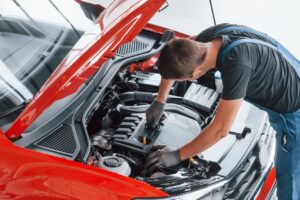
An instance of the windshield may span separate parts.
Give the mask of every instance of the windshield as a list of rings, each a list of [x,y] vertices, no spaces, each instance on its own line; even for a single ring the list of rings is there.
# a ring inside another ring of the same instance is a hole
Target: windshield
[[[86,18],[79,5],[74,1],[46,0],[1,0],[0,13],[0,105],[0,125],[3,129],[17,117],[20,112],[15,112],[5,117],[1,117],[4,113],[9,111],[13,108],[26,102],[32,98],[40,89],[62,60],[72,48],[92,22]]]

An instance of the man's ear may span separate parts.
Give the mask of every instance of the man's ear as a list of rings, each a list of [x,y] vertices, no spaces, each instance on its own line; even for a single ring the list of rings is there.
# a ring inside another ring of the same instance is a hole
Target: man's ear
[[[205,74],[205,72],[202,68],[201,66],[197,66],[199,67],[195,68],[192,74],[192,76],[194,79],[198,79],[199,78],[204,74]]]

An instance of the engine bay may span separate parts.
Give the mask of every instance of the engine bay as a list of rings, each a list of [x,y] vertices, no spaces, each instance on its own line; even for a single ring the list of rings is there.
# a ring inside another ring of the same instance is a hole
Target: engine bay
[[[272,155],[274,143],[273,130],[270,126],[264,113],[247,102],[243,102],[235,121],[226,137],[205,151],[173,167],[164,167],[160,166],[153,169],[144,167],[147,156],[158,149],[165,147],[169,147],[177,149],[188,143],[200,134],[211,122],[215,115],[220,96],[215,89],[214,71],[210,71],[199,79],[194,81],[175,82],[166,101],[164,113],[156,128],[147,127],[145,114],[147,109],[156,98],[161,81],[161,77],[155,64],[162,48],[173,35],[168,31],[163,35],[154,33],[150,31],[142,31],[134,40],[121,46],[113,58],[107,60],[77,93],[54,103],[30,126],[14,144],[18,146],[89,165],[116,173],[145,182],[171,195],[177,195],[189,191],[195,191],[223,181],[231,180],[226,195],[236,199],[250,193],[260,177],[261,171],[268,162],[269,166],[273,157],[268,155]],[[225,191],[225,187],[221,193]]]
[[[203,178],[207,178],[217,173],[220,169],[218,164],[201,158],[201,154],[183,162],[179,165],[171,168],[159,167],[152,171],[144,168],[144,164],[145,160],[150,153],[160,148],[166,147],[179,148],[193,140],[210,121],[214,115],[215,109],[219,99],[219,94],[214,90],[196,82],[178,82],[173,85],[165,106],[164,114],[156,128],[147,127],[145,112],[157,94],[160,82],[160,76],[155,66],[146,67],[146,64],[151,64],[151,60],[155,60],[155,58],[151,58],[140,62],[122,67],[115,77],[113,82],[98,102],[98,106],[89,118],[89,122],[87,128],[93,147],[92,154],[88,161],[89,164],[130,177],[142,179],[162,177],[173,174],[180,174],[180,176],[197,176]]]
[[[54,103],[42,114],[14,144],[18,146],[82,163],[145,182],[171,195],[179,195],[188,191],[196,191],[222,182],[231,180],[225,196],[235,199],[249,194],[252,189],[260,179],[261,170],[268,164],[270,166],[273,157],[268,155],[272,155],[274,143],[273,130],[268,122],[265,113],[246,102],[243,103],[227,136],[211,147],[200,154],[188,159],[173,167],[166,167],[146,168],[145,163],[147,156],[160,148],[169,147],[177,149],[187,144],[201,133],[211,122],[215,115],[216,109],[220,99],[220,94],[216,92],[215,85],[214,71],[210,71],[197,80],[191,81],[175,82],[172,86],[164,107],[164,113],[157,127],[153,128],[148,127],[146,121],[146,110],[156,98],[161,81],[161,77],[155,64],[160,51],[172,35],[169,31],[162,35],[147,31],[143,31],[132,41],[121,46],[117,51],[115,56],[107,61],[86,83],[77,93]],[[225,193],[225,186],[219,193]]]

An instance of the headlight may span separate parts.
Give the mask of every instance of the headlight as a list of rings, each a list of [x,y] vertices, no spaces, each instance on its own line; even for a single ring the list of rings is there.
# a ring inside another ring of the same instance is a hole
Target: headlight
[[[227,185],[227,181],[224,180],[224,181],[219,182],[201,189],[185,193],[181,195],[172,196],[163,198],[135,198],[135,200],[145,200],[143,199],[152,200],[201,200],[206,200],[215,199],[213,200],[223,199],[224,194],[226,190]]]

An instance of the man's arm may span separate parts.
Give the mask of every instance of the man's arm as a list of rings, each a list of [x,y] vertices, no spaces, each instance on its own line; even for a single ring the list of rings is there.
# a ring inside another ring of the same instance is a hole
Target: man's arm
[[[238,99],[236,100],[221,100],[216,113],[215,117],[210,125],[209,125],[192,141],[184,146],[180,149],[174,149],[167,147],[152,153],[147,157],[144,167],[151,171],[158,166],[172,167],[178,164],[183,160],[185,160],[195,155],[204,151],[219,141],[219,140],[227,135],[231,127],[239,109],[242,101],[242,99]]]
[[[219,141],[219,140],[227,135],[231,127],[238,112],[243,99],[231,100],[224,100],[222,99],[219,104],[216,114],[210,125],[209,125],[193,140],[189,143],[183,146],[179,151],[180,160],[184,160],[204,151]]]
[[[227,135],[233,123],[241,104],[243,99],[246,95],[246,93],[250,78],[252,74],[252,68],[244,63],[228,63],[225,70],[222,73],[222,80],[224,87],[221,100],[218,106],[216,114],[211,124],[206,127],[194,140],[182,147],[179,151],[179,155],[182,161],[183,160],[195,155],[204,151],[219,141],[223,137]]]
[[[175,81],[164,79],[162,77],[161,81],[161,85],[160,85],[158,94],[156,100],[157,101],[161,103],[165,103],[171,88],[174,82]]]
[[[158,94],[155,101],[152,102],[152,103],[146,111],[146,115],[147,125],[149,128],[156,128],[159,123],[159,121],[161,118],[163,114],[164,109],[164,105],[166,101],[168,95],[174,81],[163,79],[161,81],[161,85],[160,85]]]

